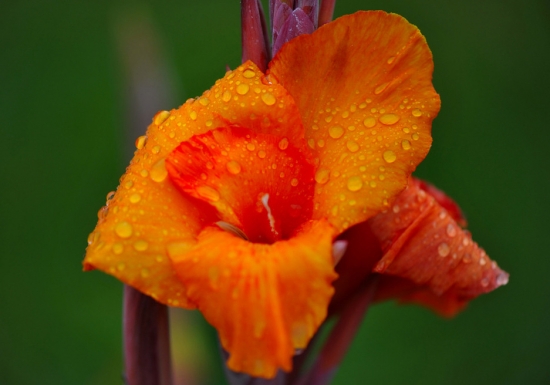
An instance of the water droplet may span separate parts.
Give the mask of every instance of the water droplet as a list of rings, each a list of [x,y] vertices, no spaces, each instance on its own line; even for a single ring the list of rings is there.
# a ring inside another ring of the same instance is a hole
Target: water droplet
[[[411,136],[414,141],[415,139],[415,141],[419,139],[419,134],[417,133],[413,133]]]
[[[112,249],[115,254],[120,255],[123,251],[124,250],[124,246],[120,243],[115,243],[114,245],[113,243]]]
[[[340,126],[333,126],[329,128],[329,134],[331,138],[337,139],[341,137],[343,135],[344,131],[342,127]]]
[[[242,83],[237,86],[236,90],[238,94],[243,95],[247,94],[249,90],[249,85],[244,83]]]
[[[161,159],[156,163],[152,166],[150,175],[152,180],[158,183],[163,182],[167,177],[168,173],[165,166],[165,159]]]
[[[160,146],[156,145],[158,146],[154,146],[151,150],[152,153],[154,154],[158,154],[160,151]]]
[[[389,83],[387,82],[385,83],[384,83],[375,88],[374,93],[377,95],[383,92],[387,87]]]
[[[373,117],[367,117],[363,122],[364,126],[368,127],[366,128],[371,128],[375,126],[376,124],[376,119]]]
[[[136,139],[135,144],[135,145],[138,150],[142,149],[145,145],[147,140],[147,136],[140,136]]]
[[[119,223],[115,226],[115,232],[119,237],[124,238],[129,238],[132,234],[133,230],[132,226],[128,222],[124,221]]]
[[[226,90],[222,95],[222,99],[224,102],[228,102],[230,101],[232,96],[230,92]]]
[[[387,151],[385,151],[383,155],[384,160],[388,163],[392,163],[396,161],[397,157],[396,155],[393,151],[389,150]]]
[[[149,174],[149,172],[147,170],[143,169],[140,171],[140,175],[143,177],[147,177]]]
[[[274,105],[276,102],[276,98],[270,93],[264,93],[266,94],[262,94],[261,98],[264,103],[269,106]]]
[[[199,196],[200,196],[213,202],[215,202],[219,200],[220,199],[220,195],[218,191],[208,186],[199,186],[196,190]]]
[[[356,192],[354,191],[358,191],[362,188],[363,184],[363,183],[360,177],[356,176],[352,176],[354,177],[350,177],[347,182],[347,188],[351,191]]]
[[[379,120],[382,124],[387,125],[391,125],[395,124],[400,120],[400,116],[393,114],[389,113],[391,114],[385,114],[380,117]]]
[[[239,174],[241,170],[241,166],[238,162],[234,161],[229,161],[226,165],[227,171],[234,175]]]
[[[199,99],[199,103],[203,106],[207,106],[209,103],[209,99],[205,97]]]
[[[448,244],[444,242],[438,246],[438,254],[442,257],[446,257],[450,252],[450,248]]]
[[[353,152],[357,152],[359,149],[359,144],[354,141],[348,141],[346,145],[349,151]]]
[[[284,150],[288,148],[289,144],[289,142],[287,138],[286,137],[282,139],[281,139],[279,143],[278,142],[278,147],[282,150]]]
[[[496,284],[499,286],[505,285],[508,283],[509,279],[508,274],[502,272],[498,274],[496,280]]]
[[[422,111],[419,109],[413,109],[412,111],[412,115],[415,117],[419,117],[422,116]]]
[[[328,182],[330,174],[330,171],[326,169],[318,169],[315,175],[315,181],[320,184],[324,184]]]
[[[387,61],[387,64],[392,64],[395,59],[395,57],[394,56],[390,57]]]
[[[453,224],[449,223],[446,229],[446,232],[449,237],[454,237],[457,233],[456,227]]]
[[[486,260],[482,255],[479,260],[479,264],[482,266],[486,265],[487,261]]]
[[[489,279],[486,277],[484,277],[481,281],[482,288],[483,287],[487,287],[489,284]]]
[[[401,143],[403,149],[405,150],[409,150],[411,147],[411,145],[409,141],[407,140],[403,140]]]
[[[170,115],[170,112],[168,111],[161,111],[157,113],[154,118],[154,124],[159,125],[163,123]]]
[[[401,208],[397,205],[394,205],[392,209],[393,212],[397,214],[398,212],[399,214],[400,209]]]
[[[124,183],[124,187],[127,189],[130,189],[133,185],[133,181],[131,180],[129,180]]]
[[[196,120],[197,118],[197,112],[195,111],[191,111],[189,115],[189,116],[192,120]]]
[[[211,127],[213,123],[213,121],[211,120],[207,120],[205,123],[205,124],[207,127]]]
[[[411,130],[407,127],[405,127],[402,129],[404,133],[409,133],[410,131]]]
[[[266,156],[266,152],[264,150],[260,150],[257,154],[259,158],[264,159]]]
[[[129,199],[131,203],[138,203],[141,199],[141,198],[140,194],[135,193],[131,195],[130,195]]]
[[[250,151],[254,151],[256,147],[255,147],[254,143],[247,143],[246,148]]]
[[[253,70],[249,69],[248,69],[243,72],[243,77],[250,79],[256,76],[256,74]]]
[[[144,240],[139,240],[135,242],[133,246],[136,251],[143,251],[147,250],[148,246],[148,242],[147,242]]]
[[[298,179],[294,178],[291,180],[291,186],[295,187],[296,186],[298,185]]]

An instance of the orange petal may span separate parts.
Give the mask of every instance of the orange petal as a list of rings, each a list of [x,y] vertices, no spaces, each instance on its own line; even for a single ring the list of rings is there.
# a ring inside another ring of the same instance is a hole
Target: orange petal
[[[391,209],[369,220],[371,227],[380,242],[384,255],[373,271],[410,280],[423,291],[427,288],[438,296],[444,295],[453,300],[459,309],[460,301],[464,302],[507,283],[508,275],[486,256],[485,251],[472,241],[469,232],[462,230],[448,212],[430,195],[420,188],[423,183],[411,179],[408,187],[397,199]],[[417,300],[429,304],[430,300],[425,294],[416,293],[412,297],[410,291],[404,300]]]
[[[91,237],[83,267],[88,270],[98,268],[166,304],[187,307],[193,306],[182,295],[184,288],[177,278],[168,259],[167,247],[184,249],[207,223],[212,223],[217,218],[210,206],[189,196],[184,196],[169,180],[164,158],[182,142],[195,135],[232,124],[237,124],[259,132],[269,132],[282,135],[293,141],[303,137],[303,129],[297,109],[284,87],[269,82],[252,62],[247,62],[234,71],[230,71],[210,89],[197,99],[190,99],[177,110],[158,112],[148,129],[147,134],[136,141],[137,150],[114,196],[100,212],[100,219]]]
[[[171,178],[184,192],[213,205],[219,212],[222,220],[240,228],[251,242],[271,243],[277,240],[290,238],[300,225],[311,219],[313,204],[313,185],[314,166],[308,158],[309,152],[303,140],[296,143],[290,143],[288,138],[265,134],[257,134],[250,130],[240,127],[234,126],[230,128],[213,130],[205,134],[196,136],[181,144],[167,159],[166,164]]]
[[[287,371],[291,370],[291,359],[296,348],[304,348],[325,317],[327,309],[333,290],[331,283],[337,275],[333,272],[331,251],[332,227],[325,221],[316,221],[307,224],[295,237],[269,245],[248,242],[216,227],[208,227],[199,235],[198,242],[189,252],[171,254],[175,269],[187,289],[186,295],[195,303],[208,321],[218,330],[222,345],[231,354],[227,364],[230,369],[260,377],[273,378],[279,368]]]
[[[408,176],[426,155],[431,145],[431,123],[439,111],[440,100],[431,83],[433,67],[432,56],[424,38],[417,28],[400,16],[379,11],[373,11],[344,16],[320,28],[312,34],[300,36],[283,46],[270,65],[269,74],[271,78],[276,78],[292,95],[300,111],[306,132],[306,139],[320,161],[316,179],[315,209],[314,218],[327,217],[341,231],[372,216],[386,206],[407,184]]]

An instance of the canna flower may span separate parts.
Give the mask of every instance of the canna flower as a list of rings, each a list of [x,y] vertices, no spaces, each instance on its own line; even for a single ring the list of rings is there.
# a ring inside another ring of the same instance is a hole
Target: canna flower
[[[273,378],[279,368],[289,372],[295,349],[304,349],[327,315],[337,275],[332,243],[340,236],[349,241],[349,249],[338,268],[349,280],[336,280],[336,300],[373,271],[410,285],[381,285],[380,298],[395,297],[425,303],[429,300],[414,290],[432,290],[436,296],[451,290],[444,281],[450,269],[426,257],[417,270],[430,272],[413,274],[410,264],[422,257],[422,238],[415,242],[414,233],[429,227],[416,226],[427,206],[410,204],[412,215],[400,217],[406,227],[387,226],[402,199],[419,196],[418,183],[409,182],[411,173],[427,154],[431,144],[431,123],[439,111],[440,100],[431,83],[433,65],[431,53],[420,31],[400,16],[380,12],[360,12],[330,22],[311,34],[298,36],[281,47],[264,72],[250,61],[229,72],[209,90],[171,111],[158,112],[145,136],[136,139],[137,150],[115,193],[108,195],[107,204],[98,212],[99,222],[90,236],[84,264],[85,270],[100,269],[166,305],[200,310],[208,322],[217,329],[223,348],[229,352],[228,368],[258,377]],[[500,275],[495,269],[491,275],[481,271],[478,281],[488,279],[483,291],[475,292],[458,278],[452,291],[457,309],[475,295],[495,287]],[[373,262],[371,267],[354,276],[344,269],[359,260]],[[367,233],[379,250],[370,255],[362,240]],[[460,239],[470,238],[461,232]]]

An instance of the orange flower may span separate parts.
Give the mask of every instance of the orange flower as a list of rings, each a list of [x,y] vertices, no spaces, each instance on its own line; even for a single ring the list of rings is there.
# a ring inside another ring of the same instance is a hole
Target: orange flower
[[[385,210],[407,185],[409,176],[428,151],[431,144],[431,123],[441,104],[431,82],[433,65],[430,51],[418,29],[399,16],[382,12],[360,12],[329,23],[310,35],[299,36],[281,48],[264,74],[250,61],[229,72],[199,98],[189,100],[177,110],[158,112],[145,136],[136,141],[137,150],[114,195],[100,212],[98,225],[89,239],[84,269],[99,268],[162,303],[191,309],[196,307],[218,331],[222,345],[230,354],[228,368],[261,377],[273,377],[279,368],[289,371],[294,350],[304,348],[325,318],[333,292],[332,282],[336,279],[332,254],[332,240],[346,229]]]

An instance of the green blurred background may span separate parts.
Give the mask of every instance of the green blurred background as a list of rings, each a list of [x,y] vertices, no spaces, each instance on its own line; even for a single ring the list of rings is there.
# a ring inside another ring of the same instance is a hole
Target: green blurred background
[[[157,56],[164,61],[165,74],[151,76],[171,80],[167,110],[180,104],[187,98],[200,94],[224,74],[226,64],[234,68],[240,61],[239,1],[107,1],[81,2],[60,0],[4,2],[0,6],[0,161],[2,174],[0,208],[0,245],[5,246],[0,259],[0,384],[121,384],[121,283],[100,272],[80,272],[88,233],[93,229],[107,192],[114,190],[129,158],[124,127],[128,120],[128,102],[131,60],[120,52],[127,20],[145,20],[158,41]],[[442,99],[442,109],[433,126],[434,147],[416,174],[431,181],[455,198],[466,213],[475,238],[511,276],[509,285],[472,302],[466,311],[453,320],[444,320],[422,308],[385,303],[372,308],[336,377],[335,384],[550,384],[550,298],[549,211],[550,170],[548,113],[550,98],[550,4],[547,0],[379,1],[337,1],[336,16],[362,9],[381,9],[401,14],[423,31],[433,52],[435,63],[434,83]],[[224,384],[213,333],[197,313],[174,313],[174,347],[176,360],[188,363],[184,375],[196,376],[201,384]]]

